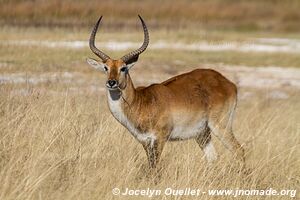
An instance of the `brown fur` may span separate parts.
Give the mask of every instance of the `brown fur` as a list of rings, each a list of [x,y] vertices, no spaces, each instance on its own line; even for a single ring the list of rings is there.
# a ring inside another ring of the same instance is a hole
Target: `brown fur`
[[[229,149],[236,155],[238,159],[244,163],[244,153],[242,148],[235,138],[232,132],[232,117],[237,101],[237,89],[235,85],[219,73],[210,69],[197,69],[190,72],[173,77],[159,84],[153,84],[147,87],[143,87],[135,88],[131,79],[129,73],[121,73],[120,68],[125,65],[121,60],[108,60],[105,64],[109,67],[108,76],[108,80],[113,79],[118,81],[120,86],[122,111],[127,118],[141,134],[153,133],[156,139],[153,141],[150,140],[140,141],[146,151],[150,167],[154,168],[158,162],[164,146],[167,141],[170,140],[172,130],[180,118],[187,116],[190,124],[194,124],[202,119],[206,119],[206,127],[202,134],[195,138],[202,150],[211,141],[211,131],[216,132],[216,136],[220,138]]]

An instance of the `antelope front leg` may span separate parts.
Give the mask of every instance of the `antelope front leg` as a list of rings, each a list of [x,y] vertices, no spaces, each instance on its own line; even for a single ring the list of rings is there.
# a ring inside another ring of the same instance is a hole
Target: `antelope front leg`
[[[149,165],[151,169],[157,168],[156,167],[158,163],[164,146],[164,142],[160,140],[156,139],[148,139],[144,144],[143,142],[143,146],[146,152],[148,160]]]

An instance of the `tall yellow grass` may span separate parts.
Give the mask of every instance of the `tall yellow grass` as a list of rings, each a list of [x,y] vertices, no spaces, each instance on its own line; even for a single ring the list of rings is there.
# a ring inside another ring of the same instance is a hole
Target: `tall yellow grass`
[[[70,72],[69,79],[56,78],[33,84],[29,81],[24,83],[0,83],[0,200],[35,199],[133,199],[129,197],[112,196],[112,188],[151,189],[179,188],[220,189],[297,189],[299,194],[300,174],[300,132],[299,127],[300,111],[299,92],[281,88],[289,95],[289,99],[268,99],[268,90],[259,91],[251,90],[252,96],[239,100],[234,126],[235,135],[245,148],[248,174],[243,176],[237,168],[230,153],[213,137],[220,158],[212,167],[208,167],[201,151],[195,141],[171,142],[167,144],[162,155],[158,177],[153,177],[149,173],[146,156],[142,147],[111,115],[107,108],[104,92],[95,88],[103,89],[105,76],[89,69],[83,60],[92,53],[87,48],[80,50],[26,46],[1,45],[0,50],[0,78],[6,75],[18,79],[19,74],[21,78],[26,76],[35,78],[41,76]],[[214,64],[223,63],[227,65],[235,64],[255,66],[277,65],[288,66],[299,66],[296,54],[276,54],[221,52],[217,53],[170,50],[150,50],[141,57],[139,63],[131,73],[135,83],[153,83],[153,79],[162,80],[170,76],[199,67],[200,63]],[[26,39],[55,40],[75,40],[88,38],[90,29],[78,35],[62,30],[19,29],[14,27],[11,31],[0,30],[0,35],[3,41]],[[244,196],[236,199],[292,199],[288,196],[274,197]],[[191,196],[175,197],[158,196],[152,199],[191,199]],[[121,36],[121,33],[114,33],[113,37],[107,32],[102,41]],[[177,42],[177,34],[171,33],[163,37]],[[195,199],[215,199],[219,197],[204,195]],[[124,52],[113,52],[111,57],[120,57]],[[133,41],[134,36],[127,36],[125,41]],[[161,38],[161,33],[152,33],[157,38]],[[247,92],[249,88],[242,88],[239,92]],[[134,199],[149,199],[139,196]],[[220,199],[233,199],[225,196]],[[228,35],[222,34],[225,40]],[[175,63],[183,60],[182,64]],[[234,40],[236,36],[229,36]]]
[[[107,110],[105,96],[101,93],[74,91],[62,88],[26,89],[16,94],[16,87],[1,85],[0,99],[0,199],[118,199],[120,198],[112,195],[111,190],[116,187],[123,190],[127,188],[138,189],[144,188],[163,189],[168,187],[179,188],[191,187],[203,190],[214,189],[266,189],[270,188],[279,189],[299,189],[300,174],[299,129],[300,107],[299,96],[294,96],[286,100],[271,100],[259,96],[239,101],[234,128],[236,136],[246,149],[246,157],[249,173],[246,177],[239,172],[233,163],[231,154],[214,138],[220,157],[219,161],[209,169],[202,153],[196,143],[192,140],[168,143],[163,153],[160,165],[160,175],[159,179],[148,176],[146,156],[143,149],[124,128],[115,121]],[[275,197],[264,197],[254,196],[247,199],[272,199]],[[173,197],[170,199],[191,199],[191,196]],[[204,195],[202,199],[216,199],[211,196]],[[291,199],[288,195],[277,199]],[[221,199],[232,199],[232,197],[224,197]],[[153,199],[167,198],[160,196]],[[129,196],[121,199],[131,199]],[[136,197],[137,200],[145,197]]]

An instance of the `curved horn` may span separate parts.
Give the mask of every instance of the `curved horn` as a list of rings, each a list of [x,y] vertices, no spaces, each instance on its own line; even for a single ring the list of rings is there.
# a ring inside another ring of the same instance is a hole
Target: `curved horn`
[[[140,48],[129,53],[122,57],[121,60],[123,60],[124,63],[126,63],[130,60],[135,57],[138,57],[140,53],[141,54],[144,50],[145,51],[149,43],[149,34],[147,28],[147,27],[144,21],[140,15],[137,16],[140,18],[143,28],[144,32],[144,41],[141,47]]]
[[[89,44],[90,48],[94,54],[101,58],[103,62],[105,62],[109,59],[111,58],[104,53],[98,49],[96,48],[95,43],[95,38],[100,22],[102,18],[102,16],[101,16],[95,25],[93,29],[90,37]]]

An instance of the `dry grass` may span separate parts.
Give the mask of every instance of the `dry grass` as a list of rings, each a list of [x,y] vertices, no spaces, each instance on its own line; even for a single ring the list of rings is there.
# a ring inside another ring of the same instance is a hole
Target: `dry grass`
[[[116,187],[123,190],[127,187],[134,189],[164,189],[168,187],[179,188],[191,187],[203,190],[236,188],[251,189],[297,189],[299,194],[300,176],[299,126],[300,112],[299,91],[285,91],[291,96],[287,99],[276,100],[267,97],[268,90],[252,91],[255,95],[239,101],[234,128],[237,138],[245,146],[247,157],[247,164],[250,173],[246,176],[239,173],[229,152],[214,138],[221,159],[211,168],[207,168],[206,162],[200,149],[193,140],[168,143],[163,153],[160,167],[161,171],[159,180],[148,175],[146,156],[143,149],[123,127],[114,120],[108,111],[103,90],[104,76],[88,68],[83,59],[92,54],[89,50],[51,49],[40,47],[0,46],[0,74],[24,73],[37,76],[51,73],[74,72],[76,76],[66,81],[61,77],[35,84],[29,82],[0,84],[0,199],[132,199],[128,197],[119,198],[112,195],[111,190]],[[253,63],[253,66],[268,64],[268,62],[286,62],[285,66],[289,66],[296,60],[295,55],[261,54],[215,53],[198,53],[171,51],[149,51],[141,57],[132,74],[135,83],[151,83],[154,79],[162,80],[181,71],[188,71],[199,63],[210,64],[222,62],[227,64],[238,63]],[[32,29],[25,34],[26,39],[39,37],[50,39],[64,37],[64,31],[60,30],[50,33],[38,34]],[[1,32],[0,36],[5,40],[22,38],[19,33]],[[77,35],[67,32],[68,40],[85,38],[88,32]],[[190,199],[191,197],[175,197],[169,198],[161,196],[153,199]],[[273,197],[256,197],[246,199],[273,199]],[[174,58],[184,61],[184,64],[176,64]],[[202,199],[216,199],[205,194]],[[240,92],[247,92],[249,88],[241,88]],[[286,195],[277,199],[292,199]],[[114,52],[114,55],[121,55],[121,52]],[[224,197],[221,199],[232,199],[232,197]],[[107,33],[106,38],[112,37]],[[135,199],[144,199],[142,196]]]
[[[111,189],[117,187],[123,189],[127,187],[135,189],[142,188],[163,189],[167,187],[182,188],[189,187],[198,188],[202,190],[224,188],[266,189],[270,187],[276,189],[299,189],[300,174],[299,129],[300,107],[299,96],[294,96],[286,100],[277,101],[259,97],[252,98],[239,102],[235,124],[235,131],[236,135],[246,149],[247,159],[247,165],[251,173],[247,176],[241,175],[233,164],[231,155],[216,141],[220,159],[212,168],[208,170],[202,153],[194,141],[176,142],[167,144],[162,157],[161,168],[161,177],[156,185],[152,178],[147,177],[147,163],[145,154],[142,147],[132,138],[128,132],[115,121],[107,111],[104,94],[100,93],[73,91],[66,89],[62,93],[53,82],[52,87],[42,88],[28,87],[26,95],[19,94],[14,86],[1,86],[0,105],[0,156],[0,177],[1,181],[0,192],[0,199],[114,199],[111,193]],[[265,199],[261,197],[254,197],[250,199]],[[214,199],[206,195],[205,199]],[[172,199],[190,199],[185,197]],[[288,197],[283,197],[279,199],[291,199]]]
[[[236,28],[240,30],[254,30],[293,31],[299,30],[299,23],[300,15],[298,11],[300,6],[299,1],[295,0],[266,0],[262,1],[258,0],[250,1],[223,0],[201,1],[195,0],[191,1],[185,0],[174,1],[170,0],[156,2],[151,0],[141,1],[135,0],[127,1],[115,0],[103,1],[93,0],[88,2],[80,0],[75,1],[69,0],[62,1],[58,0],[45,1],[43,0],[32,1],[8,0],[2,0],[0,10],[1,24],[8,24],[42,26],[73,26],[88,25],[92,24],[99,15],[104,15],[106,19],[106,25],[113,28],[121,28],[135,25],[136,17],[137,14],[142,14],[153,27],[162,28],[184,28],[188,27],[203,26],[211,28]]]

